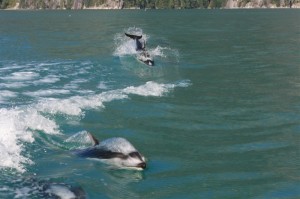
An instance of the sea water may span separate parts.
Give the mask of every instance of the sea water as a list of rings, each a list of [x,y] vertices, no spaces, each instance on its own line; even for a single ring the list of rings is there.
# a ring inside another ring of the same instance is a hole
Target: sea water
[[[89,198],[299,198],[300,130],[300,11],[291,9],[264,10],[185,10],[167,11],[163,10],[87,11],[0,11],[0,198],[50,198],[44,185],[59,184],[81,187]],[[125,137],[147,158],[147,170],[141,171],[114,169],[99,162],[76,157],[69,151],[91,145],[86,132],[91,133],[100,140],[112,137]],[[156,66],[150,67],[136,60],[134,41],[125,37],[124,32],[142,34],[148,51],[154,59]],[[69,196],[64,189],[59,195]]]

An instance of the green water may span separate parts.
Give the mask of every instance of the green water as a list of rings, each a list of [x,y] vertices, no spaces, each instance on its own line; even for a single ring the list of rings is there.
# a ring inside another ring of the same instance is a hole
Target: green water
[[[48,196],[34,192],[36,184],[31,181],[24,183],[25,179],[31,179],[63,183],[79,186],[86,192],[88,198],[299,198],[300,140],[300,11],[282,9],[264,10],[216,10],[140,11],[136,10],[114,11],[0,11],[0,138],[1,161],[0,198],[48,198]],[[102,163],[76,157],[69,152],[74,146],[65,142],[66,138],[83,131],[92,132],[99,140],[118,136],[127,138],[147,159],[147,169],[143,171],[117,170],[108,168]],[[135,27],[147,35],[147,48],[154,54],[155,66],[149,67],[137,61],[133,55],[118,51],[126,39],[123,32]]]

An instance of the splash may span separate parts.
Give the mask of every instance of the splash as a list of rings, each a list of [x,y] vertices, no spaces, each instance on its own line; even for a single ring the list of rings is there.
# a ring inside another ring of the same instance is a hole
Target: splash
[[[128,56],[137,56],[138,52],[136,50],[136,45],[134,40],[129,38],[125,36],[125,32],[130,34],[137,35],[143,35],[142,39],[145,41],[146,45],[146,49],[152,59],[153,57],[154,61],[157,58],[161,58],[168,62],[177,63],[179,62],[179,54],[178,50],[163,46],[158,45],[155,47],[150,46],[152,45],[147,45],[147,41],[150,40],[150,36],[148,34],[144,33],[142,29],[134,27],[129,27],[131,28],[126,29],[121,33],[117,33],[114,38],[115,44],[115,50],[113,54],[115,56],[121,57]]]
[[[124,33],[128,33],[134,35],[142,35],[142,39],[147,45],[147,42],[150,37],[149,35],[145,34],[141,28],[131,27],[127,29],[126,29],[121,33],[117,33],[114,38],[116,49],[114,53],[114,56],[118,56],[121,57],[127,55],[135,55],[137,54],[135,41],[134,40],[127,37],[126,37]]]
[[[25,149],[24,143],[32,143],[34,140],[32,132],[34,130],[40,130],[52,134],[60,133],[57,130],[57,125],[52,121],[44,117],[37,112],[37,110],[25,109],[13,108],[15,109],[8,109],[2,108],[0,111],[0,152],[1,150],[0,157],[0,168],[12,168],[18,170],[16,171],[24,172],[25,170],[24,164],[34,164],[29,158],[22,155],[22,154]]]
[[[131,39],[126,37],[124,33],[127,33],[135,35],[143,35],[143,38],[145,41],[146,43],[147,37],[147,36],[142,34],[144,33],[143,32],[142,29],[133,27],[126,29],[124,29],[122,33],[120,33],[116,34],[114,39],[115,43],[116,49],[114,53],[114,56],[118,56],[133,55],[137,54],[136,50],[135,41]]]
[[[71,136],[64,141],[64,142],[70,150],[75,149],[85,148],[92,145],[93,144],[89,136],[87,131],[81,131]]]

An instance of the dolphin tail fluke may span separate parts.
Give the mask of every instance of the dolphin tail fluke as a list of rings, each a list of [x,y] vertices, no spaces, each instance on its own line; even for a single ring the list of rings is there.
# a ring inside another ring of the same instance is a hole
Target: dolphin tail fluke
[[[93,146],[98,145],[99,144],[99,140],[93,135],[90,133],[88,133],[88,135],[91,140],[93,144]]]
[[[126,36],[131,38],[132,39],[141,39],[142,37],[142,35],[138,36],[139,35],[133,35],[126,33],[125,34]]]

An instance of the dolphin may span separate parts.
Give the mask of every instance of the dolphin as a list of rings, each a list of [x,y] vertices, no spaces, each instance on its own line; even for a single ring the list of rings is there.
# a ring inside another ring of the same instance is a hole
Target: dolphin
[[[83,149],[78,149],[72,152],[80,157],[99,160],[105,163],[110,165],[114,165],[120,168],[142,170],[146,168],[146,164],[145,157],[139,152],[135,148],[131,143],[124,138],[118,137],[111,138],[104,140],[100,142],[91,133],[87,133],[93,143],[93,146]]]
[[[145,49],[145,45],[143,42],[142,44],[140,40],[142,37],[142,35],[138,36],[139,35],[133,35],[126,33],[125,34],[126,36],[134,40],[135,40],[136,44],[136,50],[139,51],[143,50]]]
[[[43,187],[44,191],[44,195],[47,196],[59,199],[86,199],[86,194],[82,188],[80,187],[73,187],[62,183],[58,183],[54,184],[55,183],[51,184],[50,184]]]
[[[152,66],[154,65],[154,61],[152,57],[150,57],[150,54],[146,51],[145,46],[145,40],[143,43],[139,40],[142,38],[142,35],[134,35],[126,33],[125,34],[126,36],[134,40],[135,40],[136,44],[136,51],[138,52],[137,59],[146,64],[150,66]]]
[[[40,179],[35,176],[9,176],[12,177],[7,184],[4,180],[4,187],[11,185],[11,181],[15,182],[9,190],[0,190],[4,193],[8,191],[16,194],[14,198],[36,198],[59,199],[85,199],[88,197],[86,193],[82,187],[74,185],[58,182],[53,182],[53,180],[45,179]],[[6,198],[11,198],[9,192]],[[0,194],[2,197],[6,195]]]

